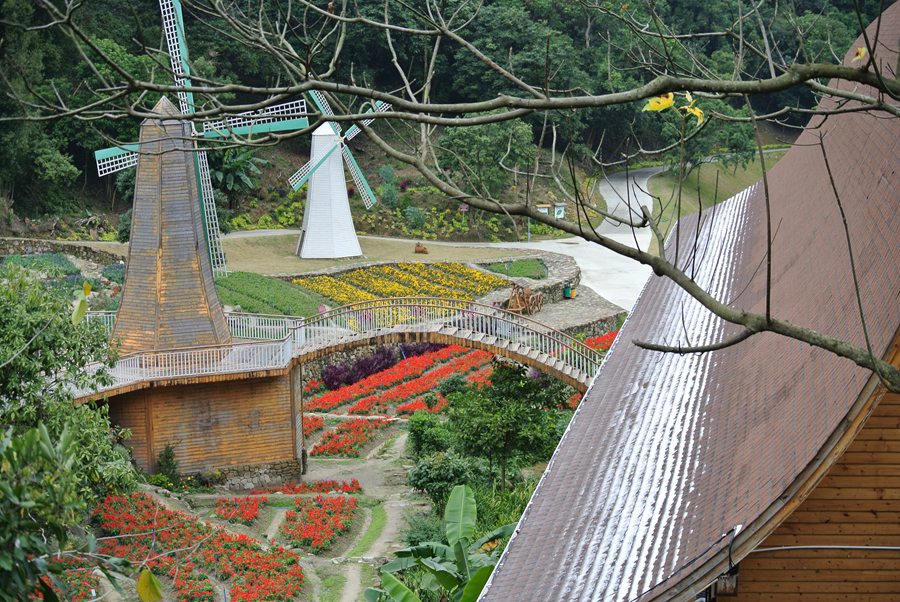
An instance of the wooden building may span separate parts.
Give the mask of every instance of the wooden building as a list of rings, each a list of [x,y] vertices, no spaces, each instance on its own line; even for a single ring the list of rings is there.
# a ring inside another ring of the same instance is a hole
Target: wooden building
[[[669,280],[651,277],[556,451],[480,600],[644,602],[651,600],[715,600],[812,602],[900,600],[900,396],[886,392],[877,376],[846,359],[795,340],[766,333],[708,353],[684,355],[644,351],[631,343],[638,340],[690,347],[720,343],[741,330],[719,319]],[[885,111],[837,113],[814,119],[787,154],[768,174],[770,214],[759,182],[705,213],[680,220],[680,237],[671,237],[665,250],[699,285],[736,308],[763,315],[770,299],[773,316],[867,348],[846,240],[849,234],[872,353],[898,366],[900,319],[900,119]],[[879,40],[872,55],[884,77],[896,77],[900,42],[900,3],[894,3],[867,30],[868,40]],[[879,95],[862,85],[833,82],[829,85],[874,97]],[[843,59],[846,66],[866,41],[860,37]],[[770,242],[772,273],[768,283],[765,266]],[[776,233],[770,241],[766,232],[769,217]],[[830,161],[831,173],[826,169],[820,140]],[[835,102],[826,98],[822,108],[835,108]]]

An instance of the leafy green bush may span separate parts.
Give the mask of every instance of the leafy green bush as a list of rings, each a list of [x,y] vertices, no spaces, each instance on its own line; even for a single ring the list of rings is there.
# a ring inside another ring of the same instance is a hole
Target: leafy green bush
[[[224,303],[231,305],[239,305],[246,311],[254,313],[269,313],[299,316],[307,316],[316,314],[319,306],[331,303],[320,295],[296,285],[288,283],[278,279],[245,272],[235,272],[220,278],[216,282],[220,297]]]
[[[439,393],[445,397],[453,394],[466,392],[465,391],[469,388],[465,378],[462,374],[455,374],[441,382],[438,388]]]
[[[402,536],[407,545],[414,546],[426,541],[444,542],[444,528],[441,518],[436,514],[429,510],[429,511],[410,513],[407,517],[407,528],[403,531]]]
[[[159,473],[167,477],[172,483],[178,483],[180,478],[179,467],[175,454],[174,448],[171,444],[167,443],[157,456],[157,469]]]
[[[103,276],[109,280],[120,284],[124,284],[125,270],[125,265],[122,263],[115,263],[104,266],[101,271],[102,276]]]
[[[435,414],[424,412],[416,412],[410,418],[408,424],[409,436],[408,441],[411,455],[417,460],[425,456],[450,449],[452,442],[452,435],[444,421]]]
[[[123,213],[120,217],[117,233],[117,240],[121,242],[128,242],[130,239],[130,234],[132,218],[132,210],[130,209]]]
[[[489,478],[489,472],[483,463],[479,460],[458,455],[452,452],[439,452],[420,459],[408,475],[408,482],[411,487],[424,493],[432,500],[436,512],[443,512],[443,506],[451,491],[456,485],[483,482]]]
[[[7,265],[17,265],[27,269],[42,272],[49,276],[54,277],[76,275],[80,274],[80,270],[64,255],[60,253],[40,253],[42,254],[22,255],[10,255],[5,257],[3,263]]]
[[[408,225],[413,228],[421,228],[425,225],[426,215],[425,211],[418,207],[410,206],[403,210],[403,216]]]
[[[537,481],[533,479],[526,479],[516,482],[513,486],[502,489],[488,484],[475,484],[472,488],[474,492],[478,509],[477,524],[477,531],[478,535],[490,533],[498,527],[505,524],[517,522],[520,518],[536,487]]]

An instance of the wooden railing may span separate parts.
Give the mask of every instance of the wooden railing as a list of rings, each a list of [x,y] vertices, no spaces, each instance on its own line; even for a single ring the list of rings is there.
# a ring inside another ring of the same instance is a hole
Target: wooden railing
[[[305,319],[285,316],[231,313],[225,315],[234,338],[254,339],[258,341],[224,345],[134,353],[121,358],[111,370],[113,384],[101,390],[108,390],[139,382],[210,375],[284,369],[297,358],[355,341],[367,340],[394,333],[430,333],[482,344],[498,351],[527,358],[586,386],[590,384],[599,367],[602,356],[572,337],[534,320],[499,308],[466,301],[438,298],[415,297],[371,300],[333,309]],[[88,319],[102,320],[111,331],[114,318],[110,312],[91,312]],[[78,396],[93,395],[94,391],[78,391]]]

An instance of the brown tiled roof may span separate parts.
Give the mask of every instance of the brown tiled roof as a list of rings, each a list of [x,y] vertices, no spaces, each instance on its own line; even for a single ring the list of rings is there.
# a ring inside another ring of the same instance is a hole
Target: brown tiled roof
[[[825,351],[773,334],[759,334],[739,345],[707,354],[682,356],[639,350],[630,340],[697,345],[717,342],[740,329],[716,318],[665,278],[651,278],[558,448],[482,598],[503,601],[691,599],[712,575],[700,566],[713,559],[721,566],[737,525],[742,525],[734,550],[762,535],[764,517],[783,506],[804,471],[822,460],[817,455],[844,426],[844,420],[871,377],[868,372]],[[818,118],[770,173],[773,230],[773,315],[864,346],[841,217],[816,142],[822,132],[849,226],[873,352],[885,354],[900,324],[900,175],[898,171],[900,120],[884,114],[851,113]],[[682,219],[679,260],[703,287],[737,307],[764,314],[766,218],[762,184],[758,183],[701,216]],[[900,30],[899,2],[884,13],[879,38],[892,49],[878,48],[879,65],[893,78]],[[676,241],[671,237],[666,252],[673,259]]]
[[[205,240],[195,170],[190,125],[164,96],[155,107],[154,112],[167,118],[144,120],[140,132],[140,155],[138,160],[132,216],[132,227],[124,289],[112,337],[121,341],[120,353],[231,343],[231,339],[224,314],[217,296]]]

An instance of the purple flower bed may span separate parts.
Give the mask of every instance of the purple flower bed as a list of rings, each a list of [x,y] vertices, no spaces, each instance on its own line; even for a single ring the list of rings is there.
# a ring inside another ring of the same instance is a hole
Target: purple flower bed
[[[371,375],[389,368],[402,359],[440,350],[444,345],[425,343],[401,344],[399,351],[393,348],[385,346],[379,347],[373,354],[360,358],[353,362],[344,362],[326,365],[322,371],[322,381],[328,389],[333,390],[355,383]]]

